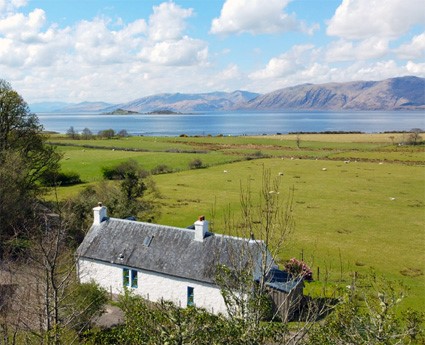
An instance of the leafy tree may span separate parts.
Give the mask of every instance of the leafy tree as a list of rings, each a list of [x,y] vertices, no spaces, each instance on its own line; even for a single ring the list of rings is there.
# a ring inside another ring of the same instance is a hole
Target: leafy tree
[[[22,224],[32,216],[31,206],[43,192],[39,183],[40,178],[47,172],[53,172],[58,170],[60,157],[51,146],[46,145],[46,138],[42,132],[42,128],[36,116],[30,113],[27,105],[20,95],[14,91],[8,82],[0,79],[0,222],[1,226],[0,239],[0,254],[5,243],[12,237],[19,237],[22,229]]]
[[[410,134],[407,137],[407,143],[410,145],[419,145],[422,140],[422,138],[420,134],[422,133],[422,129],[418,128],[414,128],[410,130]]]
[[[99,131],[98,136],[101,138],[110,139],[114,137],[115,135],[115,131],[112,129],[105,129],[107,130],[103,130]]]
[[[68,222],[75,246],[80,243],[93,221],[91,209],[101,200],[108,208],[108,214],[117,218],[125,218],[134,216],[143,221],[153,221],[160,215],[160,205],[158,202],[160,195],[153,180],[147,177],[136,182],[131,179],[123,180],[120,185],[115,182],[104,181],[94,186],[90,186],[81,191],[77,196],[66,201],[64,207],[64,216]],[[135,183],[134,187],[131,183]]]
[[[91,130],[87,127],[83,129],[81,133],[81,138],[84,140],[89,140],[93,138],[93,134]]]
[[[119,131],[117,135],[120,137],[128,137],[129,135],[127,131],[128,130],[123,129]]]
[[[73,126],[72,126],[67,130],[66,134],[69,138],[74,140],[77,139],[78,139],[78,133],[75,131]]]

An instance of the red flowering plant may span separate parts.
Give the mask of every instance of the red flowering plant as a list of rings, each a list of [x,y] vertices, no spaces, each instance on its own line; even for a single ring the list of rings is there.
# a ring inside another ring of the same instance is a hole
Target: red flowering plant
[[[296,258],[293,258],[286,262],[284,266],[286,271],[290,274],[295,278],[300,277],[307,281],[312,281],[313,279],[313,274],[311,269],[306,263],[301,260],[297,260]]]

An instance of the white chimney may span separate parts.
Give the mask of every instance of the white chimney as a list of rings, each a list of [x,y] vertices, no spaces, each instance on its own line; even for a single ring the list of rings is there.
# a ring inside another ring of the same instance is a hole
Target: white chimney
[[[94,214],[94,218],[93,225],[99,225],[106,217],[107,219],[107,209],[104,205],[103,207],[101,202],[99,202],[97,207],[94,207],[93,210]]]
[[[203,240],[207,231],[208,231],[208,221],[206,221],[204,216],[199,216],[198,220],[194,223],[195,227],[195,235],[194,240],[197,241],[203,242]]]

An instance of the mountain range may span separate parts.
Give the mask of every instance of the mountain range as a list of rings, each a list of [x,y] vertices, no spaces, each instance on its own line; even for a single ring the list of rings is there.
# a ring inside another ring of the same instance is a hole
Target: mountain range
[[[227,111],[251,110],[256,111],[277,111],[294,110],[313,111],[328,110],[332,111],[341,110],[361,111],[366,110],[425,110],[425,78],[406,76],[377,81],[360,81],[340,83],[314,84],[304,84],[281,89],[265,94],[261,94],[245,91],[200,93],[196,94],[170,93],[158,94],[140,98],[127,103],[117,104],[111,104],[103,102],[85,102],[76,104],[56,103],[45,103],[29,104],[32,112],[61,112],[65,113],[80,112],[111,112],[120,109],[142,113],[163,110],[178,112]]]

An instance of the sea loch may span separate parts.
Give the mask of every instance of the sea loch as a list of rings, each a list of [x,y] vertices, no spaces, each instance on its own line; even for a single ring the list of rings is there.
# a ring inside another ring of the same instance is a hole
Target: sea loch
[[[132,135],[161,136],[177,136],[181,134],[194,135],[249,135],[270,134],[294,132],[357,131],[369,133],[391,131],[407,131],[413,128],[425,129],[425,112],[419,111],[396,111],[392,112],[378,111],[371,112],[290,112],[286,113],[280,112],[234,112],[164,115],[113,115],[40,113],[36,115],[46,131],[65,133],[72,126],[76,132],[81,132],[84,128],[88,128],[95,134],[103,129],[125,130]]]

